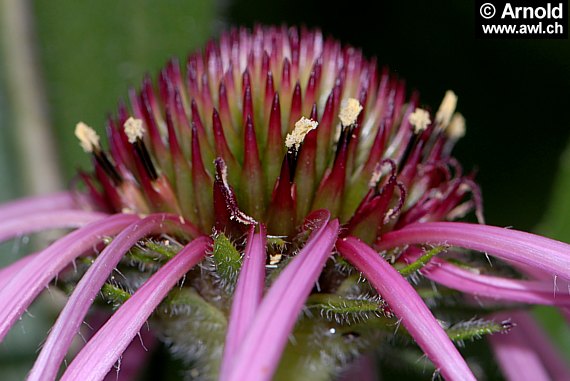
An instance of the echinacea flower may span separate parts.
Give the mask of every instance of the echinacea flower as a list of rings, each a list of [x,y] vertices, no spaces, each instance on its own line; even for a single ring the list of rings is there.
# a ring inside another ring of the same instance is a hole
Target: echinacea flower
[[[76,229],[45,248],[0,270],[0,340],[46,286],[53,285],[71,294],[42,346],[28,380],[72,380],[102,380],[117,363],[118,377],[130,378],[147,361],[137,336],[145,337],[149,330],[188,366],[187,379],[256,380],[328,380],[353,371],[350,366],[358,357],[379,349],[381,358],[399,358],[399,367],[418,360],[417,346],[433,364],[433,370],[448,380],[476,379],[457,347],[486,334],[507,379],[570,378],[570,370],[523,310],[532,304],[553,305],[569,312],[570,246],[538,235],[484,225],[480,192],[472,174],[465,174],[450,152],[465,132],[464,118],[456,112],[457,96],[449,90],[435,113],[420,105],[416,92],[407,98],[404,83],[354,49],[322,37],[319,31],[257,27],[253,32],[235,29],[188,58],[184,71],[175,59],[168,63],[154,83],[148,78],[106,123],[107,149],[93,128],[78,122],[75,132],[83,148],[93,158],[93,170],[80,173],[73,191],[18,201],[0,207],[0,238],[4,240],[53,228]],[[106,319],[74,357],[68,351],[84,320],[99,320]],[[452,222],[474,211],[479,223]],[[519,326],[533,335],[532,342],[520,333]],[[486,254],[499,259],[490,267]]]

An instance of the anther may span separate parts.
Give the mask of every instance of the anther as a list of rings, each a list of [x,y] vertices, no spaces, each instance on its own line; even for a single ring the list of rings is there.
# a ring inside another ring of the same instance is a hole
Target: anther
[[[341,127],[335,153],[335,161],[342,149],[346,149],[350,141],[353,136],[353,132],[356,127],[358,117],[363,108],[357,99],[353,98],[349,98],[342,102],[341,109],[338,116],[341,122]]]
[[[425,110],[420,108],[416,108],[411,115],[410,114],[408,119],[410,123],[414,128],[414,133],[418,134],[426,129],[431,122],[429,112]]]
[[[124,124],[124,130],[129,142],[133,145],[138,156],[141,161],[144,168],[150,179],[154,181],[158,179],[158,174],[150,155],[142,138],[145,131],[142,120],[130,117]]]
[[[349,98],[343,102],[339,114],[339,118],[343,127],[348,127],[356,124],[358,116],[363,109],[362,105],[361,105],[357,99],[353,98]]]
[[[463,137],[466,133],[465,118],[459,113],[455,113],[451,119],[448,126],[445,130],[446,135],[453,140],[457,140]]]
[[[439,108],[435,116],[435,121],[441,128],[445,129],[449,125],[456,108],[458,98],[454,92],[449,89],[445,94],[445,95]]]
[[[93,129],[83,122],[78,122],[74,132],[79,141],[81,146],[86,153],[92,154],[97,162],[116,186],[122,182],[122,178],[105,153],[101,149],[99,141],[101,141],[97,133]]]
[[[418,144],[422,144],[420,137],[423,131],[425,131],[431,123],[429,112],[421,108],[417,108],[409,115],[408,120],[413,129],[414,135],[410,139],[399,161],[398,167],[400,173],[404,167],[406,162],[414,149]]]
[[[304,117],[301,117],[295,124],[294,130],[286,136],[285,144],[288,150],[293,150],[296,152],[298,152],[307,134],[318,126],[318,122]]]
[[[76,124],[75,132],[74,132],[79,141],[81,146],[86,153],[93,153],[100,150],[100,138],[96,132],[93,129],[83,122],[80,122]]]
[[[289,165],[290,175],[290,180],[293,181],[295,172],[298,154],[304,140],[308,133],[318,127],[318,122],[304,117],[301,117],[295,124],[294,130],[286,136],[285,143],[287,149],[286,158]]]

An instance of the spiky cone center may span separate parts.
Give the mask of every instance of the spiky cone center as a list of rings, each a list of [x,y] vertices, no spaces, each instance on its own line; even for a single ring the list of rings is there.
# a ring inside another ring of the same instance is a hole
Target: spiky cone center
[[[88,178],[89,191],[100,208],[114,212],[129,211],[135,213],[174,212],[209,234],[213,229],[239,239],[249,225],[237,216],[244,215],[251,221],[267,224],[268,234],[293,239],[307,215],[316,209],[327,209],[333,218],[339,218],[349,232],[371,243],[384,231],[416,221],[439,220],[451,214],[473,188],[450,156],[450,150],[457,138],[457,126],[448,126],[454,113],[456,98],[450,91],[432,124],[428,111],[418,108],[416,94],[407,101],[404,84],[386,71],[378,72],[375,61],[366,60],[360,51],[323,37],[320,33],[294,29],[260,28],[251,33],[242,30],[224,34],[218,43],[210,42],[203,53],[192,54],[187,60],[185,73],[173,59],[161,72],[156,85],[147,77],[140,90],[130,92],[130,109],[122,105],[117,115],[107,122],[108,152],[102,150],[96,138],[82,126],[79,132],[82,146],[94,156],[95,173]]]

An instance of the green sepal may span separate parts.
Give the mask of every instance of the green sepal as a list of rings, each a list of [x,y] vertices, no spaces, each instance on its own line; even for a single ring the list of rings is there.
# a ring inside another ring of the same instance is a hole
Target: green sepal
[[[483,336],[498,333],[504,333],[510,330],[514,326],[509,320],[498,322],[481,319],[472,319],[470,320],[456,323],[445,330],[449,338],[460,345],[463,345],[466,340],[470,340],[473,341],[482,338]]]
[[[171,240],[160,242],[149,240],[144,243],[147,249],[156,253],[167,259],[171,259],[179,252],[181,248],[178,244],[174,245],[171,244],[172,242]],[[165,244],[164,242],[168,242],[169,244]]]
[[[216,274],[222,286],[232,289],[235,285],[242,263],[241,255],[229,238],[224,234],[220,232],[214,239],[212,259]]]
[[[436,255],[437,255],[448,248],[445,246],[437,246],[433,248],[424,252],[417,260],[406,266],[398,270],[400,274],[404,277],[410,276],[414,274],[428,264],[431,259]]]
[[[118,307],[128,300],[131,296],[131,294],[119,286],[108,283],[105,283],[101,290],[101,294],[104,300],[111,304],[116,308]]]
[[[154,268],[159,266],[173,257],[180,251],[181,247],[180,245],[172,240],[168,240],[158,241],[149,239],[149,240],[140,241],[137,245],[133,247],[129,250],[127,258],[137,263]]]
[[[323,318],[329,321],[333,321],[339,324],[345,324],[349,325],[355,323],[366,321],[371,317],[376,316],[381,316],[385,314],[385,303],[378,297],[362,296],[355,298],[349,298],[333,294],[312,294],[307,301],[307,307],[311,310],[317,310]]]

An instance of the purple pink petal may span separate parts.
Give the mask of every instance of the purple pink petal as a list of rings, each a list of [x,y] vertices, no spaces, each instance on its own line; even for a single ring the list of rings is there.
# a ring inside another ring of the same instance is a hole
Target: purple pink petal
[[[546,334],[528,312],[519,311],[514,313],[505,313],[504,315],[509,314],[513,318],[513,322],[518,326],[513,329],[519,330],[526,339],[527,343],[535,350],[553,380],[559,381],[570,380],[570,368],[567,361],[563,358],[559,349],[555,348]]]
[[[9,282],[12,277],[16,274],[30,262],[34,260],[37,257],[38,253],[33,253],[25,256],[5,267],[0,269],[0,290]]]
[[[415,244],[428,244],[457,246],[488,253],[505,260],[530,266],[566,279],[570,279],[570,245],[529,233],[491,226],[465,223],[449,222],[429,222],[409,225],[399,230],[387,233],[377,242],[378,249],[385,250],[400,246]]]
[[[139,340],[134,340],[130,343],[121,356],[120,361],[117,365],[115,371],[110,371],[106,376],[103,381],[135,381],[140,380],[146,369],[140,365],[152,360],[152,354],[154,347],[158,346],[158,340],[150,330],[142,329],[139,333]]]
[[[567,380],[569,375],[566,371],[565,378],[550,378],[549,373],[541,357],[551,352],[541,355],[541,351],[546,349],[551,351],[550,343],[546,340],[541,343],[535,343],[533,339],[527,335],[524,328],[526,323],[525,318],[521,318],[521,313],[512,312],[510,313],[505,312],[493,316],[497,321],[506,320],[514,317],[513,322],[517,325],[510,332],[503,334],[496,334],[487,337],[495,356],[495,357],[506,379],[510,381],[530,380],[534,381],[561,380]],[[519,321],[524,323],[522,327],[518,327]],[[546,344],[546,348],[541,346]]]
[[[371,248],[357,239],[352,237],[337,241],[337,248],[341,254],[360,271],[389,305],[391,309],[401,320],[403,325],[444,377],[448,380],[476,380],[466,363],[424,302],[410,284],[389,264],[376,252]]]
[[[84,347],[69,366],[63,376],[61,381],[80,380],[89,381],[102,380],[139,331],[148,318],[180,278],[203,258],[210,243],[210,238],[202,237],[194,240],[184,248],[141,286],[138,291],[126,301]]]
[[[351,363],[346,371],[344,371],[338,381],[375,381],[379,380],[378,375],[377,369],[377,365],[374,359],[374,355],[362,355],[356,359],[353,363]]]
[[[10,328],[40,292],[44,289],[53,278],[76,258],[82,254],[93,249],[104,237],[115,235],[131,223],[139,219],[136,215],[119,214],[94,222],[63,237],[44,250],[39,253],[16,273],[11,278],[0,291],[0,342],[4,338]]]
[[[424,276],[433,281],[449,288],[464,292],[465,293],[496,300],[500,300],[532,304],[536,304],[560,306],[570,306],[570,295],[566,289],[558,293],[551,281],[520,280],[480,274],[469,270],[463,269],[438,258],[432,258],[429,265],[421,271]]]
[[[18,236],[32,233],[49,229],[64,228],[77,228],[85,225],[91,222],[99,220],[107,215],[103,213],[75,210],[51,210],[7,218],[2,217],[0,221],[0,241],[2,241]]]
[[[5,219],[21,216],[25,214],[30,214],[39,212],[59,210],[66,210],[77,209],[73,196],[70,192],[61,192],[47,195],[29,197],[3,204],[0,208],[0,218]]]
[[[252,380],[261,381],[271,379],[300,312],[327,259],[331,255],[331,251],[338,234],[338,221],[335,220],[327,224],[328,216],[320,228],[314,231],[304,247],[283,271],[264,297],[255,318],[238,351],[229,375],[221,380],[228,381]]]
[[[260,233],[254,234],[255,227],[251,227],[248,237],[242,267],[233,297],[231,313],[229,320],[225,343],[221,369],[221,378],[225,377],[231,366],[233,358],[247,331],[250,327],[260,304],[265,284],[266,242],[266,234],[264,226],[260,226]]]
[[[88,269],[77,285],[53,327],[28,377],[29,381],[55,378],[61,363],[67,352],[72,341],[96,296],[103,285],[126,252],[141,239],[150,234],[157,234],[171,231],[173,227],[172,223],[180,225],[179,217],[162,213],[149,216],[142,220],[134,222],[123,230],[102,252]]]

